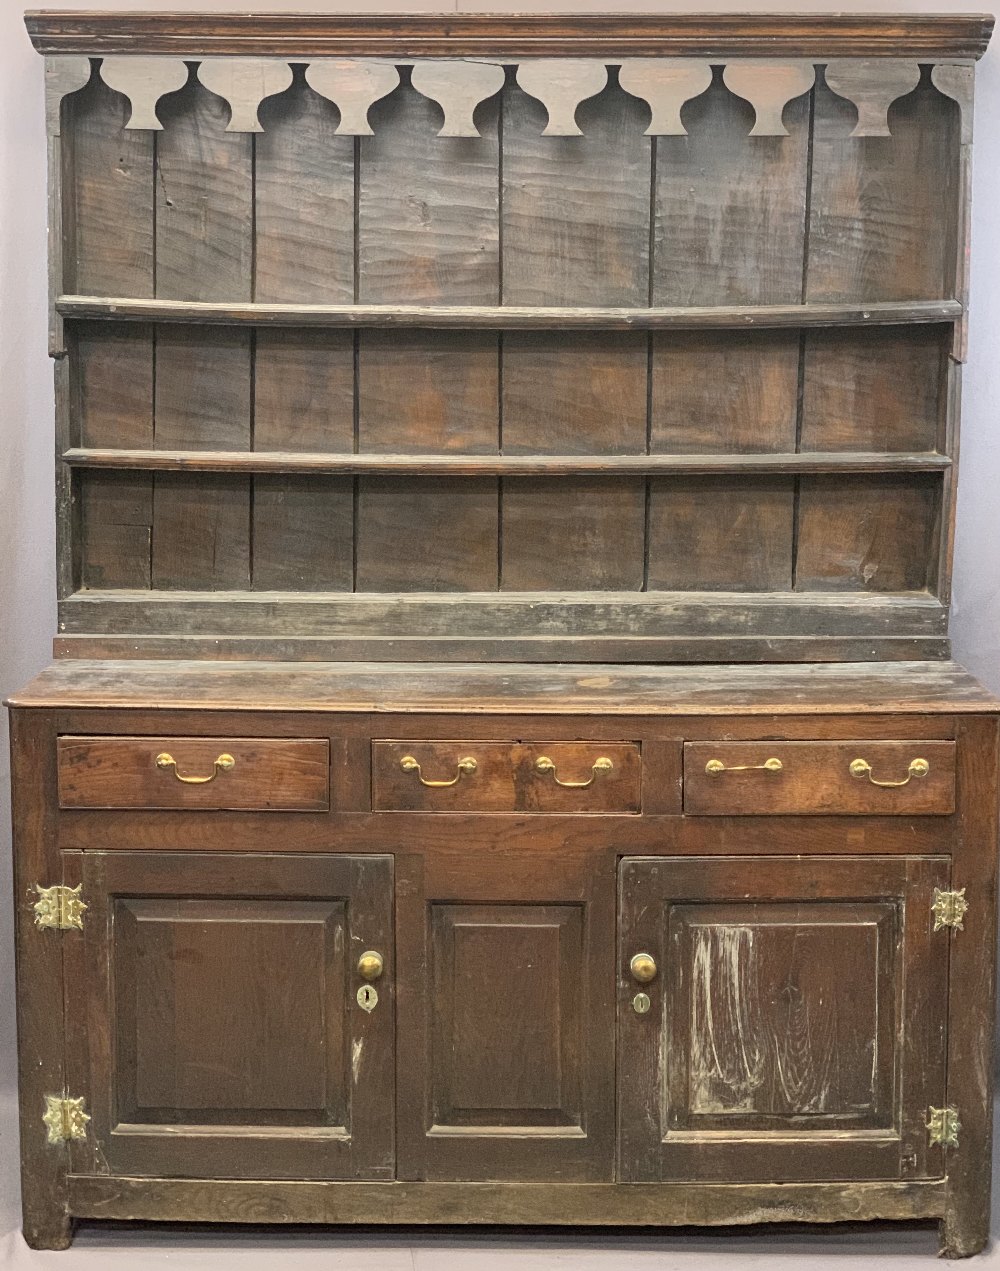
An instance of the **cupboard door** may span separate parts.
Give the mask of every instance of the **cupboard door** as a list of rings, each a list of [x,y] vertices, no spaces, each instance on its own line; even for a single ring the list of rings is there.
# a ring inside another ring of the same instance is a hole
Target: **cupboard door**
[[[928,1146],[927,1108],[944,1102],[944,1047],[948,941],[932,931],[933,889],[949,885],[946,858],[743,858],[631,858],[620,867],[619,986],[619,1177],[624,1181],[690,1180],[743,1181],[935,1177],[942,1173],[941,1148]]]
[[[87,1141],[79,1145],[74,1170],[132,1175],[243,1178],[387,1179],[394,1175],[392,900],[392,857],[134,853],[86,853],[78,858],[87,906],[81,942],[73,944],[69,1002],[71,1035],[80,1040],[82,1080],[92,1118]],[[370,949],[382,955],[384,971],[372,985],[378,1004],[365,1010],[357,995],[366,983],[358,969],[359,956]]]
[[[534,841],[523,850],[482,850],[470,860],[469,853],[397,858],[399,885],[397,901],[399,984],[399,1178],[442,1181],[611,1181],[613,1176],[614,1038],[613,998],[614,894],[612,857],[539,860],[539,843]]]

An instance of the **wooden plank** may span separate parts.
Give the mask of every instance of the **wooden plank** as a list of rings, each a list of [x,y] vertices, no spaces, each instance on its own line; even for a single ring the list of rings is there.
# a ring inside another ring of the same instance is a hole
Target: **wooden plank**
[[[650,141],[642,136],[646,111],[636,100],[617,88],[610,88],[581,106],[577,114],[586,134],[582,142],[541,137],[547,119],[543,105],[513,86],[504,97],[503,248],[503,300],[507,306],[641,306],[648,302],[648,264]]]
[[[642,304],[648,300],[650,141],[642,135],[643,106],[615,85],[580,105],[574,115],[585,136],[581,142],[542,136],[549,117],[544,106],[520,89],[507,90],[504,108],[503,233],[503,300],[516,305]],[[504,447],[516,452],[577,449],[609,453],[646,450],[647,341],[595,333],[584,338],[506,339],[503,347]],[[641,482],[586,481],[549,485],[521,481],[503,484],[501,586],[508,589],[585,588],[641,588],[646,496]],[[545,103],[565,116],[555,127],[566,128],[577,89],[569,83],[563,107],[550,95]],[[588,92],[599,91],[605,72],[587,81]],[[536,78],[531,91],[543,91]]]
[[[138,300],[125,296],[59,295],[56,309],[65,317],[126,321],[190,322],[261,326],[416,327],[430,329],[462,329],[531,330],[553,328],[624,330],[725,328],[895,325],[960,320],[964,305],[953,299],[904,302],[652,306],[647,307],[531,305],[357,304],[352,305],[185,302],[165,300]]]
[[[196,83],[163,100],[158,110],[166,128],[157,141],[156,295],[169,299],[216,300],[226,297],[252,298],[252,142],[248,135],[225,132],[229,113],[224,102]],[[245,588],[250,584],[250,487],[248,478],[237,476],[196,477],[163,473],[156,478],[153,508],[152,578],[154,587]],[[251,449],[250,335],[242,331],[219,331],[210,341],[194,328],[176,327],[158,332],[156,356],[156,445],[204,447],[224,435],[234,449]]]
[[[353,481],[343,478],[311,475],[292,478],[259,475],[254,481],[252,586],[256,590],[289,589],[299,591],[351,590],[353,581],[353,532],[354,526]]]
[[[129,438],[134,445],[153,447],[153,330],[145,326],[125,324],[80,324],[72,344],[73,385],[72,392],[72,424],[86,444],[118,445]],[[79,582],[82,587],[150,587],[153,474],[120,470],[88,473],[79,484],[78,526]]]
[[[101,295],[112,293],[135,297],[154,296],[153,252],[154,220],[153,143],[151,133],[126,130],[125,125],[129,109],[127,99],[112,91],[95,77],[88,88],[67,99],[64,138],[71,154],[69,200],[70,218],[65,268],[66,282],[80,292]]]
[[[85,588],[149,588],[151,584],[151,530],[153,506],[151,477],[124,472],[92,472],[85,475],[80,487],[80,585]]]
[[[259,452],[279,452],[294,456],[292,462],[303,466],[309,453],[325,462],[328,452],[351,452],[354,438],[354,341],[350,333],[336,331],[281,329],[258,330],[254,344],[253,404],[254,408],[253,453],[228,452],[233,457],[220,467],[239,467],[260,462]],[[206,461],[203,454],[197,462]]]
[[[863,453],[841,452],[713,454],[522,454],[487,455],[447,454],[366,454],[299,451],[178,451],[83,448],[73,447],[62,453],[63,462],[75,468],[142,469],[165,471],[321,472],[347,474],[474,475],[589,475],[663,473],[749,473],[948,471],[954,461],[948,456],[934,451],[918,453]],[[301,429],[314,428],[315,436],[300,438],[315,445],[327,441],[321,406],[307,388],[308,398],[294,421]],[[300,440],[295,436],[286,439],[291,445]],[[260,426],[255,429],[255,439],[260,439]]]
[[[35,926],[33,906],[37,898],[36,885],[50,886],[63,880],[55,826],[55,804],[48,796],[56,781],[54,740],[49,719],[41,714],[30,717],[15,711],[10,719],[13,832],[17,846],[13,863],[14,918],[17,938],[18,1044],[18,1087],[20,1118],[20,1158],[23,1177],[31,1182],[22,1192],[22,1232],[31,1248],[67,1249],[73,1232],[67,1202],[66,1174],[70,1163],[66,1144],[48,1144],[41,1119],[47,1095],[62,1094],[64,1090],[63,939],[77,934],[46,930]]]
[[[180,92],[163,99],[158,110],[165,129],[157,141],[156,222],[156,296],[165,300],[216,301],[252,300],[252,141],[248,135],[226,132],[229,114],[224,102],[199,84],[191,83]]]
[[[154,527],[152,549],[152,584],[154,588],[169,589],[187,588],[210,591],[244,590],[250,586],[249,491],[247,478],[219,475],[192,477],[183,474],[165,473],[157,475],[154,493]]]
[[[650,480],[648,588],[762,592],[788,590],[792,584],[792,548],[794,517],[794,489],[792,480],[777,478],[748,483],[738,478],[716,478],[709,480]]]
[[[474,479],[365,477],[359,482],[356,540],[356,587],[358,591],[392,592],[491,591],[497,586],[497,509],[495,480]]]
[[[557,483],[541,479],[523,478],[503,483],[503,532],[502,587],[509,591],[588,590],[639,591],[643,584],[645,482],[625,479],[564,479]]]
[[[923,589],[928,583],[930,546],[936,527],[940,497],[940,480],[930,476],[858,476],[848,477],[801,477],[800,485],[795,586],[798,590],[852,589],[890,592]]]
[[[795,451],[800,338],[797,334],[777,332],[734,333],[696,333],[653,336],[650,447],[655,451],[686,455],[716,451],[740,456],[738,463],[757,452],[786,452]]]
[[[265,102],[260,111],[264,132],[256,139],[254,155],[255,301],[351,302],[354,296],[354,142],[336,135],[339,116],[335,107],[307,86],[300,66],[291,89]],[[253,443],[254,449],[351,451],[354,445],[354,338],[349,332],[276,328],[254,332]],[[316,474],[302,477],[261,476],[254,480],[252,511],[252,585],[255,589],[350,590],[353,584],[353,481]]]
[[[828,636],[883,638],[895,636],[943,637],[947,632],[947,609],[928,594],[824,592],[802,593],[760,592],[749,605],[744,592],[716,592],[706,595],[680,591],[639,593],[579,592],[572,598],[540,596],[534,591],[454,597],[281,594],[282,609],[274,607],[279,595],[232,594],[228,596],[87,592],[68,599],[60,608],[60,630],[68,634],[110,634],[142,630],[152,634],[228,635],[343,636],[391,639],[424,637],[493,639],[508,633],[523,638],[532,633],[581,641],[612,635],[638,639],[667,637],[746,636],[754,637],[795,636],[822,631]]]
[[[997,859],[997,774],[1000,769],[1000,750],[996,720],[960,720],[959,781],[961,804],[958,840],[953,854],[951,888],[965,889],[970,906],[962,931],[947,928],[938,933],[949,945],[948,1075],[947,1104],[957,1108],[962,1122],[960,1149],[947,1151],[948,1195],[941,1235],[941,1253],[947,1257],[965,1257],[983,1250],[989,1236],[992,1151],[993,1054],[995,1042],[996,947]]]
[[[213,14],[210,24],[179,13],[30,11],[25,19],[34,47],[42,53],[171,53],[177,56],[202,56],[207,35],[216,54],[262,54],[300,59],[324,55],[398,58],[433,57],[646,56],[718,56],[722,49],[731,57],[905,57],[927,59],[976,59],[984,53],[994,23],[990,15],[905,13],[900,15],[671,13],[666,15],[580,13],[568,14],[395,14],[389,15]]]
[[[689,137],[663,137],[656,141],[654,270],[651,304],[791,304],[801,299],[809,127],[810,97],[799,97],[784,109],[789,137],[747,139],[754,122],[754,108],[728,91],[718,79],[710,90],[684,107],[683,118]]]
[[[805,338],[802,414],[800,445],[803,450],[875,450],[880,452],[921,450],[938,446],[946,400],[946,333],[936,327],[917,330],[886,329],[868,333],[862,342],[854,332],[811,332]]]
[[[458,664],[480,662],[599,665],[674,662],[717,665],[738,662],[821,664],[832,662],[943,661],[951,657],[948,637],[928,637],[903,633],[895,637],[824,637],[793,635],[746,637],[741,635],[641,637],[623,636],[556,637],[511,634],[493,637],[327,637],[270,636],[61,635],[52,642],[55,658],[146,659],[206,659],[218,663],[232,660],[300,664],[319,661],[367,660],[391,663],[404,659],[413,664]]]
[[[9,701],[14,706],[130,709],[155,700],[161,709],[347,712],[451,713],[486,717],[490,712],[664,717],[734,715],[833,716],[843,730],[842,716],[886,713],[937,716],[959,713],[995,713],[1000,701],[955,662],[832,663],[815,665],[611,666],[543,666],[493,667],[482,665],[424,667],[417,677],[406,663],[336,662],[306,666],[245,662],[216,664],[192,662],[83,660],[55,662]]]
[[[334,106],[309,88],[299,74],[290,90],[264,103],[260,114],[265,128],[255,142],[255,301],[262,304],[350,303],[354,297],[354,144],[351,138],[335,136],[340,116]]]
[[[454,452],[463,455],[496,455],[498,448],[498,408],[499,374],[496,336],[486,333],[447,331],[411,332],[368,332],[360,338],[358,376],[358,447],[373,453]]]
[[[504,338],[503,390],[503,457],[541,452],[547,455],[643,455],[646,443],[646,399],[647,339],[636,333],[613,334],[586,332],[570,335],[553,333],[511,334]]]
[[[821,86],[816,89],[808,270],[805,299],[813,303],[863,298],[883,302],[954,295],[954,255],[951,249],[958,194],[958,106],[924,83],[916,91],[895,102],[890,111],[892,138],[850,137],[857,115],[853,105]]]
[[[375,135],[360,142],[358,230],[359,300],[419,304],[490,304],[499,298],[499,190],[498,103],[490,100],[478,110],[481,138],[438,137],[440,108],[407,86],[376,105],[371,113]],[[496,454],[499,424],[497,338],[458,332],[442,336],[418,333],[402,341],[362,335],[359,345],[359,443],[366,450],[444,450],[457,448]],[[488,480],[467,483],[366,479],[359,483],[357,515],[357,588],[373,590],[483,590],[497,586],[497,482]]]

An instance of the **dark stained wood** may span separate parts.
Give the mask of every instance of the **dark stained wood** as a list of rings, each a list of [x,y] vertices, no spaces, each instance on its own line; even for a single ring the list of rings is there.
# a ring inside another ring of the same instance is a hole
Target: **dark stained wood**
[[[409,990],[398,998],[397,1096],[399,1112],[397,1177],[403,1179],[586,1181],[613,1179],[613,1071],[611,1026],[614,908],[608,857],[602,864],[574,853],[544,861],[529,843],[507,861],[397,855],[397,958]],[[481,1038],[498,1038],[504,1034],[502,1049],[481,1045]]]
[[[684,305],[643,307],[560,305],[330,304],[278,304],[199,301],[145,300],[122,296],[60,295],[56,297],[56,311],[65,317],[120,321],[125,320],[264,326],[383,327],[519,329],[591,328],[619,330],[673,328],[745,329],[749,327],[856,326],[935,323],[963,318],[963,303],[949,299],[923,301],[817,304]]]
[[[789,137],[747,139],[755,120],[752,106],[728,91],[718,79],[706,93],[686,105],[681,114],[689,136],[657,138],[654,195],[655,231],[651,303],[663,305],[710,304],[791,304],[801,300],[809,134],[809,97],[800,97],[784,110]]]
[[[688,455],[718,452],[745,457],[756,452],[790,452],[795,451],[800,341],[797,334],[764,332],[750,334],[738,333],[655,335],[652,341],[650,447],[654,451]],[[849,449],[832,445],[828,449]]]
[[[637,14],[397,15],[213,14],[207,31],[203,14],[198,19],[174,13],[114,13],[29,10],[25,18],[34,47],[41,53],[89,53],[132,52],[200,55],[207,34],[216,54],[262,52],[279,57],[333,55],[388,56],[644,56],[717,55],[723,50],[734,56],[801,57],[865,56],[979,58],[986,49],[994,21],[989,15],[777,15],[675,14],[655,16]]]
[[[63,947],[58,934],[35,926],[33,905],[37,898],[36,886],[63,881],[56,829],[57,809],[48,794],[54,787],[56,760],[50,732],[42,715],[12,711],[10,721],[13,834],[18,845],[13,864],[14,919],[16,944],[18,1080],[21,1170],[28,1185],[22,1188],[22,1234],[31,1248],[64,1249],[69,1246],[73,1227],[67,1202],[66,1176],[70,1160],[65,1145],[48,1145],[39,1120],[47,1095],[64,1090],[64,1021],[60,1006],[63,996]]]
[[[358,505],[356,552],[356,586],[358,591],[389,592],[489,591],[495,589],[497,576],[497,506],[495,481],[471,479],[410,478],[403,480],[371,477],[361,480]]]
[[[399,1182],[388,1184],[356,1184],[318,1181],[287,1183],[277,1188],[255,1181],[118,1178],[106,1179],[70,1175],[69,1184],[73,1212],[83,1217],[158,1219],[165,1214],[197,1220],[223,1222],[325,1222],[334,1207],[340,1223],[370,1224],[375,1213],[381,1221],[419,1224],[532,1223],[561,1226],[748,1225],[764,1222],[854,1222],[886,1217],[908,1220],[938,1217],[944,1203],[944,1181],[753,1184],[663,1183],[617,1187],[596,1184],[472,1183]]]
[[[645,484],[637,480],[589,479],[553,481],[527,477],[504,480],[502,498],[503,534],[500,586],[509,591],[537,591],[640,590],[643,580]]]
[[[271,476],[256,476],[253,488],[253,532],[252,586],[255,590],[352,591],[354,532],[353,482],[346,478],[308,475],[289,479]]]
[[[940,330],[932,327],[920,331],[896,329],[868,333],[863,341],[851,332],[810,332],[805,338],[801,441],[802,450],[869,450],[882,452],[937,449],[941,435],[946,393],[946,346]]]
[[[86,958],[86,997],[70,1005],[87,1038],[94,1138],[106,1169],[207,1177],[264,1177],[391,1178],[394,1128],[391,1070],[383,1058],[393,1052],[392,858],[227,857],[207,854],[183,862],[169,853],[94,854],[83,862],[83,885],[91,901],[85,933],[71,957]],[[374,1011],[363,1012],[354,997],[362,980],[355,967],[356,954],[367,947],[382,951],[386,966]]]
[[[417,673],[407,664],[330,663],[323,666],[271,663],[195,663],[87,661],[57,661],[8,701],[13,707],[136,707],[154,701],[160,709],[299,711],[457,712],[477,716],[493,713],[685,716],[690,714],[772,716],[865,714],[878,711],[906,715],[996,712],[1000,702],[957,663],[945,662],[687,667],[567,666],[504,666],[421,667]]]
[[[547,475],[551,476],[665,473],[702,473],[899,472],[922,471],[943,472],[952,468],[952,459],[936,451],[872,453],[863,452],[636,454],[526,454],[482,455],[462,453],[422,454],[339,453],[300,451],[166,451],[72,447],[62,454],[63,461],[74,468],[93,469],[213,472],[217,471],[427,475]],[[722,433],[704,437],[706,443],[720,444],[724,439]],[[310,426],[309,411],[298,419],[303,428]],[[677,430],[677,445],[685,443],[684,430]],[[325,440],[320,421],[317,443]],[[606,444],[616,444],[610,429]]]
[[[921,1012],[934,1011],[937,1030],[944,1026],[944,963],[919,935],[927,927],[933,887],[947,884],[947,858],[939,857],[917,876],[903,859],[826,858],[821,873],[809,859],[775,861],[716,858],[682,861],[627,858],[622,862],[619,922],[619,1176],[637,1182],[682,1178],[719,1181],[901,1176],[905,1168],[899,1124],[907,1137],[927,1119],[915,1096],[944,1088],[943,1056],[920,1021]],[[634,953],[651,953],[660,972],[648,986],[650,1012],[636,1015],[630,1004],[638,986],[628,969]],[[896,1083],[902,1036],[914,1032],[928,1043],[923,1054],[908,1046],[900,1085]],[[924,1071],[914,1087],[908,1066]]]
[[[794,493],[791,479],[769,478],[749,484],[734,476],[705,479],[650,480],[648,582],[649,589],[765,592],[786,590],[792,585]]]
[[[143,737],[118,738],[63,736],[58,741],[59,806],[67,808],[189,808],[317,811],[329,808],[329,745],[323,740],[256,740],[251,738]],[[227,771],[215,761],[224,754],[236,761]],[[160,768],[157,757],[167,752],[176,764]],[[195,785],[183,779],[191,777],[212,780]]]
[[[337,107],[311,90],[298,76],[292,89],[267,100],[259,110],[263,131],[254,141],[254,301],[261,303],[348,303],[354,298],[354,146],[352,138],[335,136],[339,118]]]
[[[252,170],[250,136],[225,132],[229,112],[224,102],[197,84],[163,99],[159,109],[165,128],[157,143],[156,294],[171,299],[209,300],[236,295],[251,299],[252,239]],[[229,475],[203,482],[177,475],[155,479],[151,578],[155,587],[222,588],[248,586],[250,564],[250,481]],[[250,340],[245,332],[221,332],[208,339],[195,329],[181,328],[159,331],[156,352],[156,444],[206,446],[213,435],[227,436],[235,447],[250,449]]]
[[[64,134],[69,143],[71,180],[65,195],[70,216],[66,228],[67,250],[64,266],[66,279],[80,292],[95,294],[111,292],[136,297],[154,296],[154,219],[153,146],[151,133],[124,129],[128,113],[127,99],[109,89],[96,76],[86,89],[68,98]],[[108,233],[109,224],[115,227],[113,235]]]
[[[427,741],[373,741],[372,757],[373,809],[389,811],[474,811],[568,813],[632,813],[640,811],[642,778],[640,747],[614,742],[565,743],[540,741],[529,744],[473,741],[428,742]],[[471,772],[460,768],[462,759],[474,758],[476,766]],[[538,768],[538,759],[549,759],[555,767]],[[601,760],[611,761],[612,769],[594,769]],[[428,786],[425,782],[455,781],[450,785]],[[419,772],[409,764],[410,759],[419,763]],[[576,787],[558,784],[571,781]]]
[[[796,587],[802,590],[840,589],[886,591],[918,590],[929,584],[928,545],[935,526],[940,490],[936,480],[889,476],[858,476],[845,478],[807,477],[800,478],[796,572]]]
[[[647,409],[647,339],[636,334],[586,333],[575,334],[513,333],[505,335],[503,345],[503,458],[531,454],[602,456],[595,466],[605,467],[605,456],[641,455],[646,445]]]
[[[361,139],[358,164],[358,301],[430,304],[494,303],[499,297],[499,157],[496,101],[487,103],[479,111],[480,138],[438,138],[441,108],[405,85],[371,109],[375,135]],[[499,446],[498,361],[496,337],[467,333],[437,335],[417,333],[402,340],[362,334],[358,351],[358,439],[361,450],[417,451],[461,449],[495,454]],[[360,481],[357,508],[357,589],[386,591],[491,590],[496,586],[498,521],[496,483],[486,480],[461,486],[426,481]]]
[[[86,474],[80,486],[79,507],[81,536],[79,585],[83,588],[125,588],[148,589],[151,584],[151,546],[152,486],[150,477],[128,472],[94,472]]]
[[[950,1150],[947,1155],[948,1192],[944,1220],[941,1226],[941,1253],[948,1257],[966,1257],[981,1251],[989,1239],[993,1125],[990,1110],[993,1098],[993,1064],[995,1040],[996,948],[997,846],[998,824],[995,785],[1000,764],[1000,739],[996,720],[961,720],[959,732],[959,831],[952,858],[950,887],[965,888],[974,906],[965,919],[965,931],[950,932],[947,1067],[949,1104],[962,1108],[965,1118],[960,1151]],[[975,940],[963,940],[961,936],[974,933]]]
[[[684,750],[684,808],[686,813],[716,815],[827,814],[917,815],[954,813],[955,806],[955,746],[953,742],[851,741],[831,742],[756,742],[752,744],[723,741],[686,743]],[[870,776],[854,777],[849,768],[854,759],[862,759],[871,766]],[[919,757],[927,761],[929,768],[925,776],[910,776],[910,763]],[[714,775],[706,770],[710,762],[721,762],[728,770]],[[772,757],[782,764],[776,772],[762,767]],[[895,787],[873,785],[873,781],[906,783]]]
[[[954,256],[950,251],[958,190],[958,106],[926,84],[895,103],[890,110],[892,138],[849,137],[858,117],[854,105],[823,87],[816,90],[808,264],[804,300],[832,303],[847,296],[889,301],[954,295]]]

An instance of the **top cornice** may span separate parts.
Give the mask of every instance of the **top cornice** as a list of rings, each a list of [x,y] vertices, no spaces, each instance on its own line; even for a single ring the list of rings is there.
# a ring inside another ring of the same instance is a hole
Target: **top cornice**
[[[786,15],[676,14],[653,16],[634,14],[476,14],[360,15],[128,12],[29,10],[24,19],[33,44],[39,53],[84,55],[157,54],[194,58],[224,55],[253,55],[292,59],[328,56],[529,58],[569,56],[602,58],[668,57],[901,58],[936,60],[973,60],[983,56],[993,30],[993,15]]]

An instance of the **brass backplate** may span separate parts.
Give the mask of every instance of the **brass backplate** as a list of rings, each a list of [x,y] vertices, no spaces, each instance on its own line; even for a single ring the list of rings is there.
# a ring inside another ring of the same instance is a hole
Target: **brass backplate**
[[[75,1139],[84,1139],[87,1133],[86,1127],[91,1118],[84,1110],[84,1099],[58,1096],[46,1096],[46,1110],[42,1119],[47,1128],[47,1141],[52,1145]]]
[[[82,915],[88,906],[81,900],[82,884],[72,888],[62,885],[55,885],[45,888],[36,884],[38,899],[33,906],[35,924],[40,928],[63,929],[83,929]]]
[[[958,1110],[952,1107],[936,1108],[932,1106],[928,1108],[928,1115],[927,1126],[930,1145],[941,1145],[947,1147],[958,1147],[958,1137],[961,1127]]]
[[[931,906],[934,917],[934,932],[945,926],[958,930],[963,930],[963,919],[970,906],[965,898],[965,887],[952,891],[944,891],[935,887]]]

